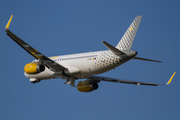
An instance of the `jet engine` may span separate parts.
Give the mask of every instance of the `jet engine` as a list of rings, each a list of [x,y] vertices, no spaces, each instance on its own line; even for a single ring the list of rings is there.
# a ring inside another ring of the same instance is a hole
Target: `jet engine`
[[[29,63],[25,65],[24,70],[27,74],[36,74],[44,71],[45,70],[45,66],[41,64],[37,63]]]
[[[98,84],[95,82],[88,80],[84,80],[86,81],[80,81],[77,85],[77,89],[81,92],[90,92],[94,90],[98,89]]]

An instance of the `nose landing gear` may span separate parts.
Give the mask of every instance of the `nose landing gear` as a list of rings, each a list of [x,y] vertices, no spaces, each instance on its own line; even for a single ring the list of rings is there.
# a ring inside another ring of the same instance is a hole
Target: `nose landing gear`
[[[30,82],[34,84],[40,82],[42,80],[38,79],[32,78],[31,77]]]

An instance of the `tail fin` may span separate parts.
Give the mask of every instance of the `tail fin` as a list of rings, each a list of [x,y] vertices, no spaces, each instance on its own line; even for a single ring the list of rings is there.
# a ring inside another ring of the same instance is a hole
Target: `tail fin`
[[[130,50],[132,45],[138,29],[140,22],[142,18],[142,16],[137,16],[131,24],[123,36],[120,41],[117,45],[116,48],[123,51],[128,50]]]

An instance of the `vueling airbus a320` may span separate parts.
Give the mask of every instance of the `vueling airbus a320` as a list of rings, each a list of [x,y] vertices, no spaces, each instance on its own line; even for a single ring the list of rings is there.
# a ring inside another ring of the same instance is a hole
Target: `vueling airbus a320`
[[[47,57],[43,54],[38,51],[22,40],[10,31],[9,28],[13,15],[12,15],[9,20],[5,28],[7,35],[11,38],[20,46],[36,59],[30,63],[26,64],[24,68],[24,73],[26,77],[30,79],[31,83],[36,83],[41,81],[41,80],[58,78],[65,79],[66,83],[64,84],[69,84],[74,87],[75,87],[75,80],[80,79],[88,79],[84,81],[80,81],[77,85],[77,89],[82,92],[89,92],[98,89],[98,84],[100,81],[104,81],[122,83],[132,84],[139,85],[149,85],[151,86],[166,85],[170,84],[176,72],[174,72],[174,73],[166,84],[160,84],[141,82],[124,80],[105,77],[95,75],[100,74],[106,72],[115,68],[132,59],[142,60],[156,62],[162,62],[160,61],[159,61],[148,59],[137,57],[136,58],[137,52],[130,49],[132,45],[140,23],[142,16],[137,16],[127,30],[120,41],[119,42],[116,47],[115,47],[104,41],[101,42],[108,48],[108,50],[102,51],[84,53],[67,55],[50,57]]]

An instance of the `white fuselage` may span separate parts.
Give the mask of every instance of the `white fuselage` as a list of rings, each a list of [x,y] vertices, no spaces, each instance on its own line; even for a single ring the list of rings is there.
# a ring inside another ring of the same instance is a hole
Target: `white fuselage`
[[[97,74],[103,73],[112,69],[122,64],[128,60],[127,58],[125,59],[121,56],[114,55],[110,50],[105,50],[107,51],[101,51],[84,53],[67,55],[51,57],[50,58],[59,64],[60,64],[66,67],[69,71],[65,73],[69,73],[70,76],[75,78],[80,79],[86,78],[92,75]],[[25,73],[25,76],[28,78],[33,78],[43,80],[43,79],[47,79],[58,78],[67,79],[68,76],[64,75],[61,70],[61,72],[54,72],[49,69],[46,67],[45,71],[42,72],[38,74],[29,74]],[[35,62],[39,62],[36,60],[32,61]],[[134,58],[135,54],[135,52],[133,55]],[[132,58],[131,55],[130,57]]]

